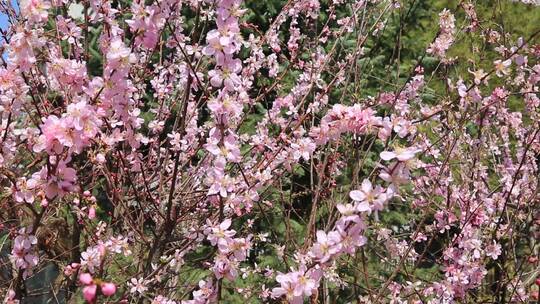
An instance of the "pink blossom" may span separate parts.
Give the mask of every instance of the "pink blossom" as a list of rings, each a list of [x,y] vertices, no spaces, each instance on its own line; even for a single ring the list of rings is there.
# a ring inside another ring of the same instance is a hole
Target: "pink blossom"
[[[348,204],[344,205],[339,203],[336,207],[341,214],[342,216],[342,220],[346,222],[352,221],[355,222],[359,221],[359,216],[355,213],[359,212],[358,207],[357,205]]]
[[[337,230],[340,234],[341,240],[341,250],[346,253],[350,254],[354,254],[359,247],[364,246],[367,242],[367,238],[363,234],[364,229],[365,231],[365,226],[362,222],[358,222],[347,228],[339,222],[336,226]]]
[[[289,303],[295,304],[299,304],[303,303],[303,298],[296,288],[296,283],[294,279],[288,274],[280,274],[276,276],[276,281],[282,285],[277,287],[272,290],[272,297],[277,298],[283,296],[286,298]]]
[[[35,245],[37,245],[37,239],[34,235],[28,234],[26,228],[21,228],[18,232],[17,236],[13,242],[13,247],[11,253],[10,258],[15,267],[20,269],[24,269],[24,275],[26,276],[30,274],[33,267],[38,266],[39,258],[35,250]]]
[[[232,223],[231,219],[225,219],[222,223],[217,226],[211,226],[207,229],[206,233],[208,234],[208,239],[214,247],[216,245],[220,239],[224,239],[231,238],[237,233],[233,230],[228,230]]]
[[[165,23],[165,19],[161,13],[159,5],[153,5],[144,7],[144,2],[134,1],[132,4],[133,19],[126,20],[126,23],[130,26],[131,31],[138,34],[135,40],[136,45],[141,45],[146,48],[150,49],[154,47],[158,40],[160,32]]]
[[[241,84],[241,80],[238,75],[241,71],[242,65],[240,59],[233,59],[225,57],[222,62],[218,63],[220,67],[209,71],[208,74],[211,84],[215,87],[220,87],[223,83],[225,90],[232,91]]]
[[[208,140],[209,141],[205,146],[206,149],[214,155],[232,162],[237,162],[241,161],[240,150],[238,146],[238,142],[233,135],[229,134],[221,141],[214,137],[209,137]]]
[[[55,172],[49,172],[49,168],[44,167],[39,171],[33,174],[31,179],[27,183],[32,186],[32,189],[42,188],[47,198],[62,197],[68,193],[76,190],[75,183],[77,179],[76,172],[74,169],[67,166],[65,161],[61,161],[57,164]]]
[[[361,185],[361,190],[354,190],[349,193],[349,196],[355,201],[359,203],[355,205],[358,212],[362,212],[374,210],[382,210],[384,203],[388,200],[388,196],[384,193],[382,187],[377,185],[374,189],[371,183],[368,179],[364,179]]]
[[[333,255],[338,253],[341,249],[341,238],[339,233],[335,231],[332,231],[327,234],[323,231],[320,230],[316,232],[317,237],[317,241],[312,247],[310,251],[310,255],[317,259],[322,263],[327,262]]]
[[[441,58],[445,57],[447,51],[454,42],[455,18],[453,14],[452,15],[448,9],[444,9],[439,15],[440,34],[430,46],[427,50],[428,53],[431,53]]]
[[[29,185],[25,178],[22,178],[17,181],[16,188],[16,190],[13,195],[15,200],[16,201],[20,203],[25,202],[30,204],[34,202],[34,192],[31,190],[36,187],[35,186],[31,181]]]

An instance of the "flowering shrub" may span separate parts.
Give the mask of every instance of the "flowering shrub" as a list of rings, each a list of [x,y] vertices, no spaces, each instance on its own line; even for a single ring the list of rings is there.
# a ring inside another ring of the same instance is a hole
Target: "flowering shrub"
[[[0,193],[0,289],[5,303],[72,302],[105,303],[338,303],[524,303],[538,300],[540,232],[539,192],[540,118],[540,30],[505,26],[504,11],[462,1],[429,16],[439,19],[427,43],[408,34],[423,23],[416,20],[425,4],[412,1],[306,0],[254,2],[238,0],[79,1],[27,0],[19,4],[2,2],[0,8],[10,24],[2,30],[0,80],[0,181],[4,190]],[[504,7],[539,14],[535,1],[505,2]]]

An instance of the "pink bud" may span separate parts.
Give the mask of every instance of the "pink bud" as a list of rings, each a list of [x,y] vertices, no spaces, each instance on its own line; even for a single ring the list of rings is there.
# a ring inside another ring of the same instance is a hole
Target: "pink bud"
[[[96,215],[95,210],[95,209],[92,205],[89,209],[88,214],[88,218],[90,219],[94,219]]]
[[[101,284],[101,289],[102,293],[106,296],[110,296],[114,294],[116,291],[116,287],[114,283],[105,283]]]
[[[84,299],[88,302],[93,302],[94,299],[96,294],[97,286],[95,285],[89,285],[83,288],[83,295]]]
[[[64,273],[66,276],[70,276],[74,273],[75,269],[71,266],[69,265],[64,268]]]
[[[82,284],[87,285],[91,284],[93,279],[92,280],[92,276],[88,273],[83,273],[79,276],[79,280]]]

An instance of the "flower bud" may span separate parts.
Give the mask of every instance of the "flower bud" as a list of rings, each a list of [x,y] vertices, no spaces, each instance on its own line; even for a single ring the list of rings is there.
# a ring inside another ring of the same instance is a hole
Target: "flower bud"
[[[101,285],[101,289],[102,293],[106,296],[110,296],[113,295],[116,291],[116,287],[114,283],[104,283]]]
[[[92,276],[88,273],[83,273],[79,276],[79,280],[82,284],[87,285],[91,284],[93,279],[92,280]]]
[[[94,299],[96,294],[97,286],[95,285],[89,285],[83,288],[83,295],[84,299],[88,302],[92,302]]]

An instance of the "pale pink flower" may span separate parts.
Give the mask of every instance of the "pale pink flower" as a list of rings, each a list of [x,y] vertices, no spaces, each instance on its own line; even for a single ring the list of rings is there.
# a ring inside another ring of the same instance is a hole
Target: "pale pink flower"
[[[284,296],[287,301],[292,304],[303,304],[303,297],[297,293],[296,288],[296,283],[292,277],[288,274],[280,274],[276,276],[276,280],[281,286],[272,289],[272,297],[277,298]]]
[[[403,162],[407,161],[415,157],[415,153],[416,154],[422,150],[412,147],[408,147],[410,148],[396,148],[394,152],[386,151],[381,152],[380,155],[381,159],[388,161],[397,158],[398,161]]]
[[[152,49],[156,44],[159,38],[160,31],[163,27],[165,23],[165,19],[161,13],[159,5],[153,5],[144,7],[144,0],[141,4],[139,1],[133,1],[132,8],[133,15],[132,19],[126,21],[133,33],[139,33],[135,39],[135,45],[141,45],[148,49]]]
[[[25,178],[22,178],[17,181],[16,186],[16,190],[13,195],[16,201],[20,203],[24,202],[29,203],[33,203],[34,201],[34,191],[31,190],[35,188],[33,181],[29,184]]]
[[[329,261],[331,257],[339,252],[341,248],[340,247],[341,238],[338,232],[334,231],[329,232],[328,234],[321,230],[316,233],[317,238],[317,242],[313,245],[310,251],[310,255],[318,260],[322,263]]]
[[[511,59],[509,59],[502,61],[503,60],[498,60],[494,61],[495,70],[496,74],[498,77],[502,77],[508,75],[510,71],[510,69],[509,68],[512,62]]]
[[[304,296],[308,297],[312,295],[312,294],[317,288],[317,283],[315,279],[310,276],[314,273],[312,271],[308,271],[306,266],[302,264],[297,271],[295,271],[290,274],[293,278],[296,283],[294,293],[297,296]]]
[[[232,223],[231,219],[225,219],[223,222],[216,226],[212,226],[208,221],[209,227],[205,232],[208,236],[208,239],[214,247],[216,245],[220,239],[231,238],[237,233],[233,230],[228,230]]]
[[[296,160],[298,160],[302,158],[307,161],[309,160],[311,155],[312,155],[316,148],[316,144],[309,138],[301,138],[298,142],[294,143],[291,144],[291,148],[293,151],[293,155]]]
[[[361,185],[361,190],[354,190],[349,193],[350,198],[357,202],[356,209],[359,212],[363,212],[375,210],[382,210],[384,203],[388,200],[388,196],[384,193],[382,187],[377,185],[374,189],[372,183],[368,179],[364,179]]]
[[[131,288],[130,289],[130,293],[137,293],[142,295],[143,294],[148,290],[148,287],[146,287],[146,283],[144,279],[145,278],[141,278],[135,279],[137,278],[131,278],[130,282],[128,282],[128,284]]]
[[[96,269],[100,266],[102,259],[105,253],[103,247],[99,245],[98,245],[86,249],[85,251],[81,253],[81,266],[86,267],[90,273],[94,273]]]
[[[486,256],[490,257],[494,260],[497,260],[498,256],[500,256],[502,252],[501,247],[502,246],[495,241],[494,240],[492,244],[487,246],[485,249]]]
[[[111,43],[109,48],[106,54],[106,58],[110,66],[116,66],[126,64],[135,60],[134,56],[129,48],[125,46],[124,42],[119,38],[115,38]]]
[[[228,135],[221,141],[214,137],[208,137],[208,143],[204,146],[209,152],[216,156],[227,160],[233,162],[237,162],[241,161],[240,150],[238,146],[238,142],[233,135]]]
[[[336,225],[336,230],[340,233],[341,239],[341,250],[346,253],[350,254],[354,254],[357,248],[363,246],[367,243],[367,238],[362,234],[365,228],[364,222],[358,222],[354,224],[348,228],[339,221]]]
[[[359,220],[360,219],[358,215],[356,214],[358,211],[358,207],[352,204],[338,204],[336,207],[343,217],[340,219],[346,222],[352,221],[355,222]]]
[[[13,242],[13,247],[11,253],[10,258],[15,267],[19,269],[24,269],[24,277],[31,273],[33,267],[38,266],[39,258],[35,251],[37,243],[37,238],[33,235],[28,234],[26,228],[21,228],[18,233]]]

